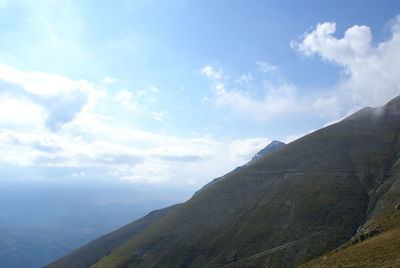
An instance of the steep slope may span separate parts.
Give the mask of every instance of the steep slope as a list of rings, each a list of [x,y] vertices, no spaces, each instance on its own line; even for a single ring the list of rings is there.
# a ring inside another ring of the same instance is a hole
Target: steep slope
[[[390,178],[377,189],[371,196],[369,217],[366,223],[358,229],[356,233],[349,242],[315,260],[300,266],[302,268],[318,267],[319,268],[338,267],[342,266],[347,267],[363,268],[370,267],[396,267],[400,266],[400,161],[398,160],[393,167],[390,173]]]
[[[159,210],[153,211],[146,216],[115,231],[105,235],[87,244],[65,256],[44,267],[52,268],[50,267],[65,268],[73,267],[76,268],[83,268],[88,267],[114,250],[121,244],[125,242],[141,231],[153,222],[160,218],[169,211],[176,207],[172,206]]]
[[[361,225],[387,214],[399,198],[395,189],[399,182],[399,178],[392,175],[400,153],[400,98],[396,98],[383,107],[364,109],[340,122],[315,132],[285,146],[272,154],[266,156],[235,172],[196,195],[190,200],[171,210],[118,247],[90,267],[279,267],[291,267],[304,263],[341,245],[350,239]],[[247,258],[258,253],[286,245],[292,241],[299,241],[255,258]]]
[[[249,162],[241,166],[235,168],[235,169],[228,173],[220,177],[214,179],[205,185],[199,190],[194,194],[197,194],[202,191],[218,182],[223,179],[229,175],[234,173],[238,171],[248,165],[269,154],[277,150],[285,145],[285,143],[278,141],[272,141],[271,143],[255,154]]]

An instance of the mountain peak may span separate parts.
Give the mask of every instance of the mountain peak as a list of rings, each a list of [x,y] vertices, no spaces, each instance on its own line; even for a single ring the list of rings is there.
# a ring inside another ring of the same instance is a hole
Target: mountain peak
[[[384,107],[384,108],[387,113],[393,114],[399,114],[400,112],[400,96],[398,96],[394,98],[387,103],[386,104]]]
[[[270,153],[271,153],[276,150],[285,145],[286,144],[280,141],[274,140],[264,148],[254,155],[250,162],[250,163],[255,161]]]
[[[240,170],[250,164],[266,155],[271,153],[283,146],[286,144],[280,141],[274,140],[269,144],[261,150],[255,154],[251,160],[247,163],[241,166],[236,167],[235,169],[224,175],[220,177],[218,177],[214,179],[210,182],[205,185],[199,190],[195,192],[195,195],[199,193],[205,189],[209,187],[222,180],[226,176],[236,172]]]
[[[371,116],[375,118],[379,117],[385,114],[400,114],[400,96],[398,96],[392,99],[384,105],[380,107],[371,107],[367,106],[362,108],[353,114],[343,119],[343,121],[356,119],[367,116],[367,117],[371,117]]]

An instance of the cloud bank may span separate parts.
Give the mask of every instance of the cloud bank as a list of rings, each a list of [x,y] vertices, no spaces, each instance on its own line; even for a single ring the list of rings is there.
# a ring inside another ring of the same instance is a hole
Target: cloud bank
[[[210,136],[190,137],[177,137],[138,129],[125,118],[125,114],[143,112],[155,120],[165,120],[165,113],[151,110],[152,103],[160,89],[152,85],[142,90],[131,91],[126,89],[114,92],[86,80],[73,80],[59,75],[41,72],[22,71],[7,65],[0,65],[0,162],[18,166],[59,169],[73,169],[69,176],[77,179],[91,176],[91,170],[101,168],[109,178],[128,180],[139,183],[171,182],[184,184],[191,183],[203,183],[214,177],[222,175],[233,167],[243,164],[255,153],[268,143],[268,139],[258,139],[255,143],[252,139],[244,140],[240,148],[229,143],[214,140]]]
[[[306,33],[300,42],[293,42],[292,45],[298,52],[306,56],[310,56],[317,55],[327,62],[341,66],[343,73],[343,77],[336,87],[336,93],[342,102],[345,98],[361,105],[380,106],[392,98],[400,94],[400,55],[400,16],[396,16],[390,31],[391,36],[386,40],[374,45],[371,29],[367,26],[360,26],[356,25],[346,30],[342,38],[335,37],[336,25],[334,22],[326,22],[317,25],[313,31]]]

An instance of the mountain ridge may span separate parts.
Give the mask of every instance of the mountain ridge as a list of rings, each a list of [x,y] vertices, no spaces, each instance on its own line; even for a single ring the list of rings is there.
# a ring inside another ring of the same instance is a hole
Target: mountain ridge
[[[349,241],[357,232],[358,228],[372,220],[387,214],[396,203],[400,203],[400,177],[393,172],[400,155],[400,98],[398,97],[381,107],[363,109],[337,123],[316,131],[286,145],[272,154],[267,155],[239,170],[229,174],[222,180],[194,195],[191,199],[169,211],[95,263],[90,267],[220,267],[228,264],[232,267],[291,267],[305,263]],[[321,234],[284,250],[258,258],[252,259],[245,263],[235,264],[239,260],[318,232]]]

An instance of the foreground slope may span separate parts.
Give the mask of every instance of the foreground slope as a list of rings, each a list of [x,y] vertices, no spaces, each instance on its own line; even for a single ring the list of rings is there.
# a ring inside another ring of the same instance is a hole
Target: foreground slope
[[[349,242],[340,248],[328,253],[317,259],[300,266],[299,268],[318,268],[341,267],[366,268],[378,267],[382,268],[383,267],[391,268],[400,266],[400,211],[395,211],[367,225],[366,228],[370,228],[375,231],[370,237],[358,243],[353,244],[354,240]]]
[[[287,145],[276,151],[235,172],[201,192],[185,203],[176,207],[118,246],[111,253],[97,261],[90,267],[291,267],[304,263],[341,245],[350,239],[361,225],[366,222],[386,215],[400,199],[393,187],[398,184],[399,178],[391,175],[394,166],[400,154],[400,99],[396,98],[382,108],[366,108],[338,123],[315,132]],[[299,242],[256,258],[247,258],[261,252],[269,250],[303,238]]]

